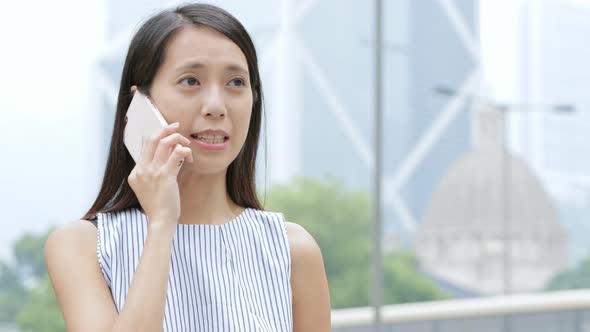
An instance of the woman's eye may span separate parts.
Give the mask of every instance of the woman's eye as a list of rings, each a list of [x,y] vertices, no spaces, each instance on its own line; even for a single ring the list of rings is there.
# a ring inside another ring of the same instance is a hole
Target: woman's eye
[[[245,86],[245,81],[243,79],[239,78],[233,78],[228,84],[231,86]]]
[[[196,78],[192,77],[185,77],[187,78],[183,78],[179,83],[181,83],[185,82],[190,86],[198,85],[199,83],[199,82]]]

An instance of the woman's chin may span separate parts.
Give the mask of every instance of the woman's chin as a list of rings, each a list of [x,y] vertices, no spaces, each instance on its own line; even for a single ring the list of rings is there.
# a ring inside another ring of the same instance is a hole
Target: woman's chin
[[[227,170],[228,166],[224,163],[217,163],[209,161],[203,161],[195,160],[195,163],[184,163],[181,170],[179,174],[204,175],[217,175],[223,173],[224,175]]]

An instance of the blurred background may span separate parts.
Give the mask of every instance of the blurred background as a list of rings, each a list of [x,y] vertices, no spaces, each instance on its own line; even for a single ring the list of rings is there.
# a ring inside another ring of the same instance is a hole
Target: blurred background
[[[257,171],[258,188],[266,209],[283,212],[289,220],[303,225],[317,240],[323,253],[330,286],[334,331],[590,331],[590,272],[590,98],[587,91],[590,84],[590,0],[393,0],[371,1],[318,0],[211,0],[239,18],[254,39],[260,59],[266,114]],[[48,232],[54,227],[81,218],[96,197],[106,161],[122,67],[130,39],[143,20],[161,8],[177,5],[177,1],[54,0],[0,2],[0,99],[3,117],[0,127],[3,161],[0,167],[0,204],[4,215],[0,235],[0,331],[65,331],[63,321],[46,273],[42,249]]]

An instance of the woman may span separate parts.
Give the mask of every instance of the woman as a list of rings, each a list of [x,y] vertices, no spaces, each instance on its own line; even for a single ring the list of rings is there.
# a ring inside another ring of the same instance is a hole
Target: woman
[[[48,271],[68,329],[74,331],[170,331],[330,331],[329,292],[321,253],[315,241],[302,227],[285,221],[282,214],[264,211],[256,196],[254,176],[262,108],[262,93],[255,49],[247,32],[235,18],[223,10],[210,5],[189,4],[158,13],[143,24],[131,41],[123,70],[112,139],[104,178],[98,197],[83,219],[63,226],[50,233],[45,249]],[[170,125],[145,141],[137,165],[122,143],[126,111],[136,90],[142,92],[155,104]]]

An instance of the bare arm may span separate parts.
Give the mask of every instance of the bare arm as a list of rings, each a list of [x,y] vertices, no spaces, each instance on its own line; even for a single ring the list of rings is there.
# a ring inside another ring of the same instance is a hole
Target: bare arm
[[[96,228],[86,220],[65,225],[53,231],[49,236],[45,245],[45,258],[49,276],[61,308],[68,331],[110,331],[117,317],[117,313],[108,287],[101,273],[96,254]]]
[[[291,271],[291,283],[293,294],[293,310],[294,332],[320,332],[331,331],[331,311],[328,284],[323,261],[320,249],[311,235],[302,227],[296,224],[291,223],[287,223],[287,229],[290,245],[292,262]]]
[[[45,255],[48,272],[61,308],[68,331],[162,331],[166,295],[170,264],[171,250],[175,228],[169,227],[159,224],[149,228],[144,248],[130,287],[122,313],[118,314],[109,289],[100,270],[96,254],[97,232],[95,227],[87,221],[82,220],[61,227],[52,232],[48,238],[45,248]]]

